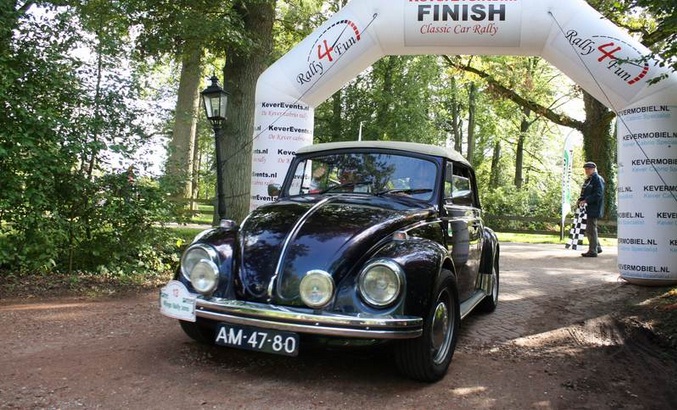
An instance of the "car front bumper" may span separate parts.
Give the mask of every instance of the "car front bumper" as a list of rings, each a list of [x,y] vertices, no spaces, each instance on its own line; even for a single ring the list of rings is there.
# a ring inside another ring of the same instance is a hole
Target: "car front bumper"
[[[280,306],[267,304],[225,299],[214,299],[208,300],[197,298],[195,312],[196,317],[229,324],[253,326],[260,328],[336,337],[375,339],[402,339],[415,338],[422,335],[423,319],[419,317],[409,316],[383,316],[360,314],[337,314],[317,311],[311,309]]]

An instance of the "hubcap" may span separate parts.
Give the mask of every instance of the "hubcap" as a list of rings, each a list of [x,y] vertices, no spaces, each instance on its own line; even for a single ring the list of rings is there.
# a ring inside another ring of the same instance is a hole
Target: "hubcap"
[[[448,351],[452,334],[451,318],[448,305],[444,301],[440,300],[436,306],[431,327],[432,353],[433,359],[435,363],[439,363],[443,361]]]

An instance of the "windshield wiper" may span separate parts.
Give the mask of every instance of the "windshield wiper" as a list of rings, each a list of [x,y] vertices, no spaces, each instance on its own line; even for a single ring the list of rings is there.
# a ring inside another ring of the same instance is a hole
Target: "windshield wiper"
[[[391,189],[379,192],[375,195],[380,196],[391,194],[400,194],[413,195],[427,193],[432,192],[432,189],[425,188],[422,188],[418,189]]]
[[[357,182],[350,182],[332,186],[327,188],[319,193],[320,194],[328,193],[334,190],[345,188],[354,187],[361,185],[368,185],[372,184],[372,181],[361,181]]]

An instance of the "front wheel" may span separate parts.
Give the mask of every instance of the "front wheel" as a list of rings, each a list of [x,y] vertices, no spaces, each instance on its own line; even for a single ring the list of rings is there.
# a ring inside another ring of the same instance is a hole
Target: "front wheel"
[[[435,286],[434,301],[425,320],[423,333],[420,337],[399,342],[395,348],[395,359],[400,372],[406,376],[416,380],[427,382],[434,382],[442,379],[445,375],[454,353],[457,340],[460,322],[460,312],[458,294],[455,278],[449,270],[443,270]]]
[[[215,340],[215,331],[209,327],[203,326],[196,322],[190,322],[179,320],[180,325],[183,331],[192,339],[200,343],[209,345],[214,344]]]

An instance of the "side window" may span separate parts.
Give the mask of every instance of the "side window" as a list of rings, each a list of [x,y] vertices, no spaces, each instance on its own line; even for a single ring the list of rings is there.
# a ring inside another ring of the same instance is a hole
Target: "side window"
[[[471,177],[469,170],[467,168],[449,163],[447,167],[444,190],[445,194],[445,203],[466,206],[471,206],[475,205],[474,200],[475,195],[470,177]]]
[[[473,206],[473,193],[471,187],[470,181],[468,178],[456,175],[454,175],[452,182],[452,200],[454,204],[465,206]]]

